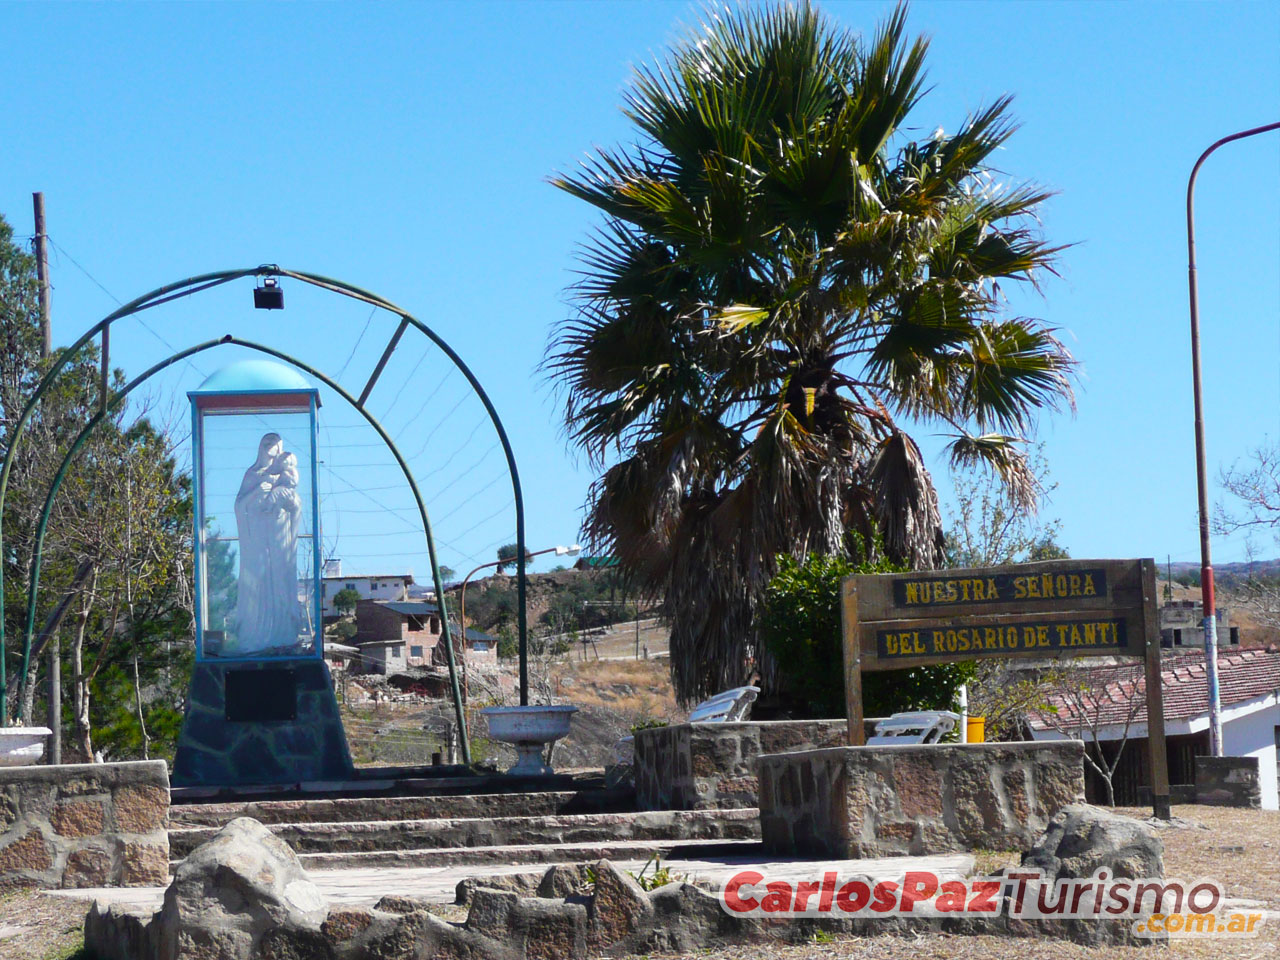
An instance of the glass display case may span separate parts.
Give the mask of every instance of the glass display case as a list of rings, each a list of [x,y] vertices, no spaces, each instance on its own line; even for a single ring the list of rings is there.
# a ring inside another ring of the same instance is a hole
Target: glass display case
[[[188,395],[192,405],[192,449],[195,510],[195,595],[197,660],[224,661],[323,657],[320,600],[319,511],[316,476],[316,437],[319,394],[296,370],[269,360],[245,360],[223,367]]]

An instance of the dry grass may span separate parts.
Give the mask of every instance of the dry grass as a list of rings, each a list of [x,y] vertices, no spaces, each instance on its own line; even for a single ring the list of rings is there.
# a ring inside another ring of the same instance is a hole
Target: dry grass
[[[83,954],[83,927],[87,906],[85,902],[43,895],[34,889],[9,891],[0,897],[0,960],[62,960],[75,957],[79,960],[89,960]]]
[[[681,715],[674,700],[669,671],[669,660],[572,661],[560,664],[557,669],[558,690],[575,704],[606,707],[634,719],[674,719]]]
[[[840,958],[844,960],[1082,960],[1160,960],[1165,957],[1173,960],[1271,960],[1280,955],[1280,946],[1264,932],[1262,940],[1178,942],[1168,947],[1108,947],[1090,948],[1060,941],[981,936],[930,935],[909,938],[892,936],[842,939],[822,943],[744,947],[693,955],[705,960],[815,960],[819,958]]]
[[[1062,941],[1043,939],[1012,940],[1004,937],[931,934],[912,937],[889,935],[877,937],[843,938],[821,943],[741,947],[700,953],[702,960],[813,960],[820,958],[855,958],[859,960],[1100,960],[1148,960],[1166,956],[1174,960],[1280,960],[1280,886],[1280,812],[1179,805],[1173,809],[1175,816],[1203,825],[1204,829],[1163,829],[1166,875],[1186,880],[1209,878],[1222,882],[1228,897],[1261,901],[1270,913],[1257,940],[1181,940],[1164,947],[1091,948]],[[979,873],[1016,861],[1016,854],[1000,851],[977,851],[976,856]],[[1120,809],[1120,813],[1145,818],[1150,810]]]
[[[1166,875],[1185,880],[1207,877],[1222,882],[1228,897],[1263,901],[1269,910],[1280,911],[1280,812],[1243,810],[1223,807],[1174,806],[1173,814],[1202,825],[1208,829],[1167,829],[1160,831],[1165,847]],[[1150,810],[1133,808],[1117,811],[1136,817],[1149,817]],[[1276,919],[1271,933],[1280,936],[1280,918]]]

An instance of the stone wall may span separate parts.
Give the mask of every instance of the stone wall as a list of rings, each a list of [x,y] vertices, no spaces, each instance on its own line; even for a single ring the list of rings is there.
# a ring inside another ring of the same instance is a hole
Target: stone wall
[[[637,731],[634,746],[637,804],[641,810],[670,809],[742,808],[758,806],[757,759],[763,754],[840,745],[846,742],[847,723],[843,720],[788,721],[715,723],[685,723]]]
[[[815,855],[839,859],[940,853],[981,848],[1003,850],[1028,848],[1044,830],[1050,818],[1063,806],[1084,800],[1083,747],[1079,741],[846,747],[786,753],[759,758],[762,838],[769,853]]]
[[[152,886],[167,883],[169,852],[167,829],[169,798],[167,769],[164,760],[132,762],[0,768],[0,887],[35,885],[46,887]]]
[[[1196,756],[1195,761],[1195,802],[1199,804],[1261,808],[1261,789],[1258,757],[1226,757]]]

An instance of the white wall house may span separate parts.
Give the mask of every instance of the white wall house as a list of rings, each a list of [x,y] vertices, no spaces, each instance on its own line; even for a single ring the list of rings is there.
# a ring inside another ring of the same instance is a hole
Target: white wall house
[[[414,582],[412,575],[408,574],[384,575],[326,576],[322,577],[322,617],[336,617],[340,614],[332,602],[335,595],[343,589],[353,589],[359,594],[361,599],[385,601],[404,601],[409,599],[409,588]]]
[[[1158,613],[1162,647],[1169,649],[1203,649],[1203,606],[1200,600],[1172,600],[1160,606]],[[1219,647],[1238,646],[1240,642],[1240,628],[1230,622],[1229,610],[1218,605],[1215,609],[1217,625],[1216,629]]]
[[[1224,756],[1257,757],[1262,809],[1280,810],[1280,651],[1273,646],[1266,649],[1231,649],[1219,652],[1218,665]],[[1171,782],[1190,782],[1175,779],[1178,769],[1187,770],[1189,758],[1177,756],[1178,749],[1202,755],[1209,753],[1207,684],[1202,651],[1167,656],[1162,663],[1162,684],[1165,712],[1165,733],[1169,745]],[[1089,687],[1099,691],[1094,708],[1099,740],[1104,744],[1125,739],[1124,717],[1141,701],[1128,728],[1124,758],[1134,763],[1145,758],[1148,729],[1142,664],[1122,664],[1088,669],[1093,679]],[[1059,711],[1055,719],[1033,714],[1027,717],[1034,740],[1066,739],[1071,734],[1058,728],[1072,723],[1074,705],[1050,697]],[[1080,738],[1092,740],[1093,721],[1088,717],[1076,727]]]

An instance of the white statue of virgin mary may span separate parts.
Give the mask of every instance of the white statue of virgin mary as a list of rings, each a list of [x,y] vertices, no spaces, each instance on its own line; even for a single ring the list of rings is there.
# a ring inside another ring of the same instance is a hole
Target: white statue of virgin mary
[[[236,621],[235,654],[267,653],[274,648],[296,646],[305,622],[298,596],[297,543],[303,506],[297,490],[299,477],[295,455],[284,450],[280,435],[268,432],[261,438],[256,462],[246,470],[234,505],[240,551]]]

